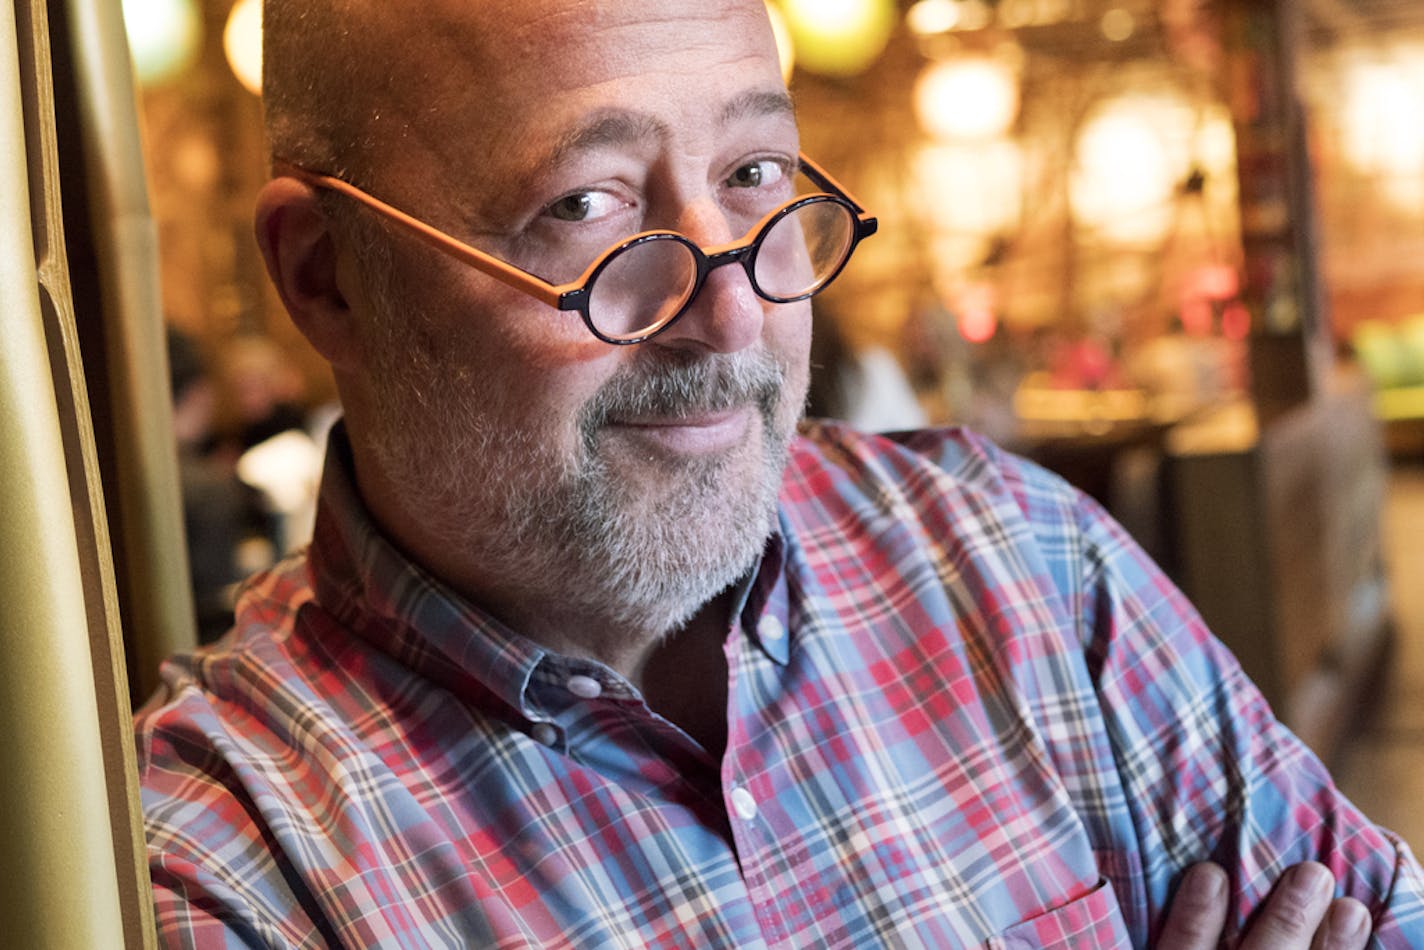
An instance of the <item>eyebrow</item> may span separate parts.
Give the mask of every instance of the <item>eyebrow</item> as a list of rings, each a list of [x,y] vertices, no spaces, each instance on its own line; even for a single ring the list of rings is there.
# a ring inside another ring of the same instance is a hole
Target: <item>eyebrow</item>
[[[666,140],[672,132],[666,123],[650,115],[630,110],[608,110],[596,114],[592,119],[562,135],[551,149],[543,166],[553,168],[569,161],[576,154],[593,150],[651,140]],[[736,96],[725,105],[717,120],[720,128],[725,128],[739,121],[767,116],[782,116],[794,118],[795,110],[791,96],[784,90],[752,90]]]
[[[786,90],[752,90],[741,94],[734,98],[725,106],[718,120],[722,128],[744,119],[766,117],[785,117],[794,119],[795,109],[792,98]]]
[[[628,110],[613,110],[599,113],[582,125],[562,135],[551,150],[544,167],[556,167],[569,161],[573,155],[610,146],[619,146],[641,141],[666,139],[671,134],[668,126],[660,120],[645,114]]]

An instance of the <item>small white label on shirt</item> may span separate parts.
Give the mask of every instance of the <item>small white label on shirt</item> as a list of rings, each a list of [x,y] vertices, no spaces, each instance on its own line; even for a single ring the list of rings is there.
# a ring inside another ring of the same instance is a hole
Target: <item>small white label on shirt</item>
[[[748,790],[742,787],[736,787],[732,791],[730,796],[733,808],[737,815],[745,821],[750,821],[755,818],[758,812],[758,806],[755,798]]]

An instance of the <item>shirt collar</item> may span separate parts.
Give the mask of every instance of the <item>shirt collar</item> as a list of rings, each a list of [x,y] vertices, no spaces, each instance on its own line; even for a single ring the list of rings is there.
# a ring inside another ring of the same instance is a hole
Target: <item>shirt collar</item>
[[[351,453],[343,422],[336,424],[329,439],[310,554],[311,578],[319,603],[349,630],[397,660],[460,695],[490,692],[528,718],[538,718],[525,702],[526,687],[546,652],[535,643],[515,633],[408,558],[378,530],[356,487]]]
[[[791,632],[788,616],[787,584],[784,568],[788,551],[794,544],[789,525],[783,513],[779,511],[777,527],[769,539],[759,562],[741,583],[732,612],[748,641],[777,664],[783,666],[789,661]]]

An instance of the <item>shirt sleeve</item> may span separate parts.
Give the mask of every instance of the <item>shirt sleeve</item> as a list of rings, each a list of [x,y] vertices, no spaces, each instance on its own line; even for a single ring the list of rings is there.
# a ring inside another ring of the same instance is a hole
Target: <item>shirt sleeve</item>
[[[137,735],[148,860],[160,948],[261,948],[267,950],[338,945],[331,934],[320,930],[309,914],[315,910],[297,874],[275,843],[251,796],[224,755],[220,721],[195,690],[186,690],[171,703],[139,714]]]
[[[1174,886],[1187,866],[1209,858],[1228,870],[1233,898],[1225,944],[1233,946],[1249,917],[1288,867],[1308,859],[1326,864],[1337,878],[1337,893],[1361,899],[1374,915],[1373,947],[1424,947],[1424,875],[1406,843],[1370,822],[1336,788],[1322,763],[1276,718],[1229,651],[1212,636],[1184,597],[1097,504],[1083,497],[1079,511],[1081,584],[1076,605],[1087,661],[1138,842],[1142,894],[1152,937],[1158,933]]]
[[[221,948],[225,950],[267,950],[292,946],[285,941],[264,938],[255,928],[239,919],[230,911],[232,904],[203,885],[215,883],[192,864],[162,855],[152,855],[150,860],[159,946],[165,948]]]

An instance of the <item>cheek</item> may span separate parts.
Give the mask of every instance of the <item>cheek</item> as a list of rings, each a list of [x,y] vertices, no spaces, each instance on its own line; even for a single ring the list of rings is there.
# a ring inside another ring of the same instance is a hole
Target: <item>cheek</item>
[[[483,391],[492,395],[488,410],[495,423],[533,438],[564,455],[576,451],[579,441],[578,422],[583,408],[617,370],[619,354],[609,353],[610,348],[594,340],[598,350],[592,351],[582,345],[537,345],[529,348],[511,345],[507,342],[480,354],[480,370],[485,376]]]
[[[479,291],[466,294],[463,320],[468,328],[492,351],[503,352],[512,365],[540,372],[558,373],[567,368],[598,364],[610,356],[611,347],[594,336],[577,313],[557,310],[513,289],[502,285],[476,273],[467,283],[477,285]]]
[[[575,313],[561,312],[453,262],[438,261],[416,285],[406,281],[408,307],[406,333],[440,365],[470,381],[471,387],[492,393],[515,414],[532,415],[567,394],[574,396],[608,373],[613,349],[592,336]]]
[[[796,304],[779,306],[769,314],[764,325],[763,339],[768,349],[784,365],[787,375],[788,389],[804,389],[809,377],[809,361],[812,327],[811,308],[808,300]]]

